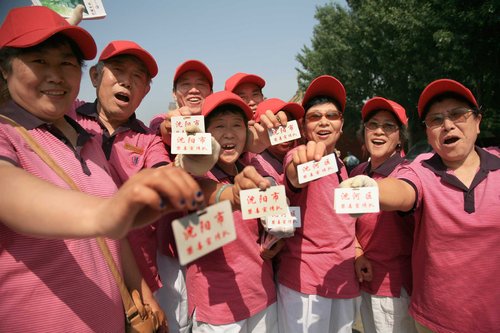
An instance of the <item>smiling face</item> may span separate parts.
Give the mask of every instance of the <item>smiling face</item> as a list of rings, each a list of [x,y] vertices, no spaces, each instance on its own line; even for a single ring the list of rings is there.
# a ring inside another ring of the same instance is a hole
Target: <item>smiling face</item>
[[[327,103],[317,104],[310,107],[306,112],[304,119],[304,130],[307,141],[323,142],[326,147],[327,153],[333,153],[337,142],[342,132],[343,120],[342,114],[338,108],[334,103],[328,102]]]
[[[449,167],[463,163],[474,151],[475,142],[480,131],[480,124],[482,116],[470,113],[465,116],[464,121],[460,121],[452,122],[449,118],[445,118],[442,125],[431,128],[426,128],[428,142],[436,152],[442,159],[445,165]],[[445,114],[451,110],[462,107],[471,108],[467,103],[452,98],[448,98],[431,105],[425,119],[434,117],[437,114]]]
[[[24,52],[18,56],[13,58],[11,62],[11,67],[9,71],[2,69],[2,74],[6,81],[12,100],[29,112],[41,119],[50,122],[60,119],[69,111],[79,91],[81,76],[81,66],[69,45],[65,44],[54,47],[44,47],[30,51]]]
[[[253,83],[243,83],[234,88],[234,93],[241,97],[245,102],[251,109],[254,114],[255,114],[258,104],[264,100],[264,97],[262,93],[261,88],[257,85]]]
[[[179,107],[187,106],[189,108],[193,115],[197,115],[201,114],[202,103],[208,95],[212,93],[212,91],[208,79],[200,73],[196,71],[187,71],[180,76],[175,84],[173,96]]]
[[[97,66],[93,66],[90,71],[92,81],[97,91],[98,103],[98,109],[100,117],[113,126],[116,127],[127,121],[136,110],[150,89],[150,78],[146,68],[143,63],[133,56],[119,56],[109,59]]]
[[[372,166],[375,168],[381,164],[395,153],[399,144],[401,144],[400,139],[400,132],[397,120],[393,113],[385,110],[378,111],[365,122],[364,135],[364,141],[366,148],[370,155]],[[376,126],[376,129],[369,129]]]
[[[221,146],[221,150],[218,163],[225,172],[231,175],[235,174],[235,169],[234,165],[244,150],[247,134],[247,122],[239,112],[227,111],[222,111],[210,118],[207,130]]]

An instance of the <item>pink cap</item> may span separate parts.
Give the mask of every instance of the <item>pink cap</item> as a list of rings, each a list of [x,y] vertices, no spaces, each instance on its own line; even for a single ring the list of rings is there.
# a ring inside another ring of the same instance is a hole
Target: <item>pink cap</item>
[[[202,107],[202,115],[206,117],[215,109],[220,106],[224,104],[231,104],[236,106],[242,109],[248,121],[252,119],[253,113],[249,106],[237,95],[231,92],[225,91],[221,91],[212,94],[206,97]]]
[[[156,62],[153,56],[139,45],[133,41],[121,40],[117,40],[109,43],[104,49],[99,57],[99,61],[102,61],[118,55],[132,55],[136,57],[144,63],[152,78],[156,76],[158,72],[158,67]]]
[[[341,109],[342,114],[345,109],[346,99],[346,95],[345,88],[339,80],[332,76],[327,75],[323,75],[316,78],[311,82],[304,95],[302,102],[302,106],[304,106],[313,98],[319,96],[326,96],[334,99],[340,103]]]
[[[174,77],[174,84],[175,84],[181,75],[189,71],[195,71],[201,73],[209,82],[211,88],[213,88],[213,78],[211,73],[209,69],[205,64],[200,61],[196,60],[188,60],[178,66],[175,72]]]
[[[255,121],[258,122],[260,121],[260,117],[268,110],[272,111],[274,115],[281,110],[286,111],[292,114],[295,119],[299,119],[303,117],[304,113],[304,108],[300,104],[292,102],[284,102],[283,100],[276,98],[271,98],[263,101],[258,105],[254,118]]]
[[[431,99],[438,95],[448,92],[452,92],[462,96],[473,105],[477,108],[480,108],[474,96],[470,90],[460,83],[456,81],[449,79],[439,79],[432,82],[428,85],[426,87],[421,94],[418,103],[418,113],[420,118],[422,117],[425,108]]]
[[[95,42],[91,35],[85,30],[77,26],[70,25],[63,17],[49,8],[42,6],[28,6],[15,8],[9,11],[0,29],[0,48],[4,47],[25,48],[39,44],[58,33],[63,34],[75,42],[82,52],[84,60],[91,60],[96,56],[97,50]]]
[[[406,110],[399,104],[391,100],[386,99],[381,97],[373,97],[366,102],[361,110],[362,120],[365,121],[366,117],[372,112],[378,110],[385,110],[393,112],[401,122],[403,124],[406,126],[408,123],[408,119],[406,115]]]
[[[239,72],[238,72],[226,80],[225,85],[225,90],[227,91],[234,92],[234,91],[240,84],[247,83],[252,83],[256,85],[261,89],[265,86],[266,83],[264,79],[256,75]]]

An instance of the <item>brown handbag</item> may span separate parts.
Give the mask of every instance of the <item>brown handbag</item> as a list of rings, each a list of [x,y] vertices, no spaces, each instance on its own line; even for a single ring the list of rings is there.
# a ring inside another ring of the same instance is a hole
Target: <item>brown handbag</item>
[[[126,332],[131,333],[152,333],[158,331],[160,324],[157,314],[153,312],[151,308],[148,304],[144,304],[139,292],[135,289],[130,293],[124,282],[116,264],[110,252],[108,245],[103,237],[97,237],[96,240],[115,280],[119,288],[125,312],[126,322]],[[79,188],[71,178],[33,138],[26,129],[13,120],[1,114],[0,117],[5,120],[17,130],[32,149],[43,161],[57,173],[59,177],[65,181],[72,189],[79,191]]]

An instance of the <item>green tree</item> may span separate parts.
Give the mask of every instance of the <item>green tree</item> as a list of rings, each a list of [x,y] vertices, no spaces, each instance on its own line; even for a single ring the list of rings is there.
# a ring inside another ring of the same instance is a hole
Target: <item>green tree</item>
[[[301,66],[298,70],[299,89],[305,89],[311,80],[319,75],[330,74],[341,80],[346,88],[348,99],[345,117],[344,134],[338,146],[344,154],[348,150],[359,153],[358,143],[353,140],[353,135],[359,126],[361,108],[366,99],[378,95],[393,99],[405,107],[410,118],[411,145],[424,138],[423,130],[417,116],[416,109],[419,94],[428,83],[438,78],[448,77],[462,82],[473,91],[486,112],[479,141],[485,145],[498,144],[500,129],[500,80],[498,73],[500,54],[500,0],[469,1],[449,0],[347,0],[348,8],[332,3],[317,8],[315,18],[319,21],[314,30],[310,48],[305,45],[296,57]]]

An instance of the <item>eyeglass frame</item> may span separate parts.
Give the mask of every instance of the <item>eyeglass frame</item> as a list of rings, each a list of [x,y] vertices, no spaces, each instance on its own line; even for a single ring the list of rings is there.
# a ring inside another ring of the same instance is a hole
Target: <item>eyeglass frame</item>
[[[440,123],[435,125],[431,125],[427,124],[427,119],[421,120],[423,121],[422,122],[427,128],[432,129],[438,128],[443,126],[445,119],[449,119],[451,121],[455,124],[460,123],[465,123],[470,116],[470,115],[479,113],[479,110],[473,108],[467,107],[457,107],[452,109],[441,113],[435,113],[435,115],[439,114],[442,118],[440,119]],[[457,116],[457,115],[450,117],[450,112],[452,112],[459,109],[463,110],[467,110],[466,111]],[[429,115],[426,115],[426,119],[428,116]],[[459,119],[462,118],[463,116],[463,119]]]
[[[373,120],[369,120],[365,122],[364,121],[363,126],[364,128],[369,131],[375,131],[379,128],[380,128],[386,133],[393,133],[399,130],[400,128],[399,124],[393,123],[385,122],[381,124]],[[371,128],[367,126],[370,124],[377,125],[373,128]],[[389,127],[389,128],[386,127],[390,126]]]

